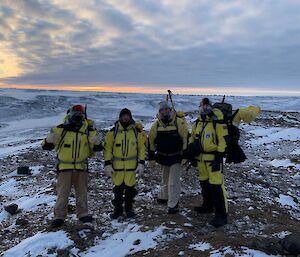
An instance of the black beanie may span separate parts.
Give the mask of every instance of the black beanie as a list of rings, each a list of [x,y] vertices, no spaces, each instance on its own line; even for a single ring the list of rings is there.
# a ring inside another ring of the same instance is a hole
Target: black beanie
[[[124,114],[128,114],[130,117],[130,119],[132,119],[132,115],[130,110],[126,108],[125,108],[121,110],[119,116],[119,120]]]

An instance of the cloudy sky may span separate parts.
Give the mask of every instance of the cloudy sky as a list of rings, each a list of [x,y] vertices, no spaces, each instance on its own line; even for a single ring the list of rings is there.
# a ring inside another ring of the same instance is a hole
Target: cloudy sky
[[[243,92],[270,92],[274,91],[300,94],[300,0],[251,0],[247,1],[221,0],[134,0],[71,0],[0,0],[0,85],[5,86],[25,85],[38,87],[44,85],[60,87],[67,86],[109,87],[114,86],[118,88],[141,87],[156,89],[166,87],[177,87],[183,90],[201,89],[222,90],[226,88]]]

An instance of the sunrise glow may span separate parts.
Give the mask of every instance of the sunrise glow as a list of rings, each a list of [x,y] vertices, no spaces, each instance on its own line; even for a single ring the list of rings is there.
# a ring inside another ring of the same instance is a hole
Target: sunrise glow
[[[63,85],[10,85],[0,84],[0,88],[32,89],[41,90],[58,90],[75,91],[98,92],[104,92],[137,93],[141,93],[156,94],[165,93],[167,89],[171,89],[173,93],[180,94],[184,94],[215,95],[213,94],[220,95],[224,94],[231,95],[257,95],[290,96],[300,96],[300,90],[296,91],[288,90],[272,90],[268,89],[246,88],[212,87],[180,87],[164,86],[160,87],[154,86],[127,86],[119,85],[121,86],[113,85],[89,86]]]

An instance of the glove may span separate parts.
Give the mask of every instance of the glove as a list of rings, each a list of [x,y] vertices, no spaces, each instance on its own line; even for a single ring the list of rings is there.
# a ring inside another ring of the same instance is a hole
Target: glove
[[[192,159],[196,157],[197,155],[198,157],[200,153],[203,153],[203,150],[200,143],[198,141],[198,140],[194,142],[189,144],[188,147],[188,148],[185,154],[187,155],[189,159]]]
[[[151,161],[155,160],[155,152],[153,151],[149,151],[148,154],[148,160]]]
[[[216,153],[215,154],[215,158],[212,162],[211,164],[212,168],[212,172],[216,172],[221,170],[221,164],[223,164],[223,154],[218,152]]]
[[[52,132],[50,132],[46,138],[46,142],[49,143],[55,144],[54,143],[56,142],[57,138],[56,134]]]
[[[142,163],[138,164],[136,171],[136,173],[138,176],[139,177],[143,177],[144,173],[144,168],[145,170],[144,164],[140,164]]]
[[[186,150],[183,150],[182,158],[183,160],[187,160],[190,159],[190,155],[188,149],[184,149]]]
[[[114,174],[114,170],[112,166],[113,165],[108,165],[104,167],[104,174],[108,177],[112,177],[113,172]]]
[[[89,142],[94,145],[99,145],[101,143],[101,139],[100,136],[92,136],[89,138]]]

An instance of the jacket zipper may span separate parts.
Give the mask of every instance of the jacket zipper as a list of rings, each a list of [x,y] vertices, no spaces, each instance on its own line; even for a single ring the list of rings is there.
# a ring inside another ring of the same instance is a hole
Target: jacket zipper
[[[81,139],[79,142],[79,145],[77,157],[79,158],[80,154],[81,143]]]
[[[76,132],[76,136],[75,147],[75,154],[74,165],[74,169],[76,169],[76,157],[77,151],[78,137],[78,132]]]
[[[124,149],[123,156],[126,156],[127,148],[127,135],[126,131],[124,131],[125,135],[124,141],[125,143]]]
[[[74,138],[72,141],[72,160],[74,157]]]

